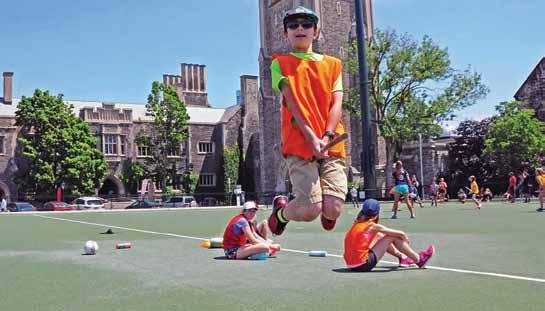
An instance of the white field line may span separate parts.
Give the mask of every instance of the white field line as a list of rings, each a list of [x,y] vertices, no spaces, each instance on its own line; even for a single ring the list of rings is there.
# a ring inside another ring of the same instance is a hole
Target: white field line
[[[131,231],[156,235],[168,236],[196,240],[203,240],[207,238],[189,236],[170,233],[166,233],[146,230],[102,224],[68,219],[35,214],[34,216],[49,219],[70,222],[94,226],[119,229],[122,230]],[[469,274],[489,276],[510,279],[528,281],[532,282],[545,283],[545,279],[534,278],[521,276],[497,273],[476,271],[441,267],[435,266],[426,266],[426,269]],[[303,254],[308,254],[308,251],[282,248],[282,251],[287,252]],[[342,258],[344,256],[328,253],[327,256],[330,257]],[[383,260],[379,262],[395,265],[398,263]]]

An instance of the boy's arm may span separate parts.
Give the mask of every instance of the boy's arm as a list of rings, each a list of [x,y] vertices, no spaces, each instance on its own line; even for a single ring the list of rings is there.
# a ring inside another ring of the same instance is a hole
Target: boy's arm
[[[369,229],[369,231],[374,232],[378,232],[382,233],[386,236],[390,236],[403,239],[405,241],[409,243],[410,241],[406,233],[400,230],[395,230],[379,224],[374,224],[376,225],[372,225]]]
[[[318,159],[322,159],[327,157],[327,151],[321,153],[321,148],[326,145],[327,141],[325,141],[317,137],[313,131],[303,118],[301,113],[298,107],[295,103],[295,99],[291,90],[288,83],[284,79],[280,83],[280,88],[283,95],[286,101],[288,107],[292,113],[303,135],[308,143],[310,144],[313,151],[313,155]]]
[[[343,91],[337,91],[332,94],[333,96],[333,103],[330,109],[329,113],[329,117],[327,122],[325,131],[332,131],[334,132],[342,117],[342,111]],[[326,143],[329,142],[329,138],[330,137],[326,136],[321,139],[326,139]]]

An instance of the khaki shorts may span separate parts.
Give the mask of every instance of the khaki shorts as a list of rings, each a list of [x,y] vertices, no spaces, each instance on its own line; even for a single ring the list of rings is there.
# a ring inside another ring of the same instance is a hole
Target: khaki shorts
[[[328,195],[336,197],[344,201],[348,190],[347,186],[346,163],[344,159],[335,157],[331,157],[318,161],[307,161],[295,156],[288,156],[286,160],[287,162],[290,179],[292,186],[292,191],[295,196],[295,202],[302,205],[315,204],[323,201],[323,195]]]

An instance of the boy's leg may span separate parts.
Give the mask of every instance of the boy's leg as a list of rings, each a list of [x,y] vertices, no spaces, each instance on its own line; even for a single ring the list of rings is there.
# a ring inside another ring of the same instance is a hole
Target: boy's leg
[[[348,190],[346,171],[346,163],[344,159],[334,157],[330,157],[319,162],[320,166],[319,172],[320,174],[320,183],[323,196],[323,201],[321,219],[321,223],[323,228],[328,231],[333,229],[336,223],[337,218],[340,216]]]
[[[292,220],[297,221],[312,221],[321,213],[322,207],[322,193],[320,185],[320,178],[318,170],[318,165],[316,161],[309,162],[294,156],[288,156],[286,160],[288,167],[291,182],[293,186],[293,192],[296,198],[288,203],[286,197],[276,198],[273,201],[273,210],[268,220],[268,224],[272,233],[278,235],[282,234],[288,221]]]
[[[269,248],[266,244],[262,243],[257,243],[259,244],[248,244],[238,249],[236,255],[236,259],[245,259],[252,255],[265,252],[269,252]]]

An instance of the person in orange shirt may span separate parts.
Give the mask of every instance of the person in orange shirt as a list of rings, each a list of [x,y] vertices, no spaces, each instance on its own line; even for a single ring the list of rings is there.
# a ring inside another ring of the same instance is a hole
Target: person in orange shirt
[[[476,177],[473,175],[471,175],[468,179],[470,183],[470,191],[469,195],[470,197],[476,205],[476,208],[479,209],[482,207],[481,201],[478,197],[479,193],[479,187],[476,181]]]
[[[283,19],[284,35],[291,44],[292,52],[288,54],[273,55],[271,66],[272,88],[282,94],[281,117],[282,124],[281,133],[282,148],[281,152],[286,162],[295,199],[290,202],[286,196],[278,196],[273,199],[273,210],[268,220],[270,231],[277,235],[281,235],[289,221],[312,221],[320,216],[322,227],[328,231],[333,229],[340,214],[348,191],[345,160],[346,156],[344,142],[339,143],[325,152],[321,150],[330,140],[345,132],[341,119],[343,94],[342,79],[342,62],[334,57],[313,52],[313,40],[317,39],[319,34],[318,23],[318,14],[304,7],[298,7],[287,12]]]
[[[405,267],[416,264],[419,268],[423,268],[436,251],[432,244],[425,250],[417,253],[409,246],[410,240],[406,233],[402,231],[389,228],[383,225],[378,224],[379,220],[380,205],[375,199],[368,199],[363,203],[362,208],[348,232],[346,234],[344,240],[344,259],[348,268],[356,272],[367,272],[372,270],[384,255],[386,252],[398,258],[400,267]]]
[[[441,202],[445,202],[446,200],[448,186],[444,179],[444,178],[441,177],[439,180],[439,185],[438,183],[439,188],[438,193],[438,201]]]
[[[538,212],[542,212],[544,211],[545,193],[545,168],[538,168],[536,171],[536,181],[538,182],[539,186],[539,194],[540,208],[537,209]]]
[[[253,255],[265,252],[272,256],[280,250],[280,245],[272,241],[267,239],[266,226],[263,224],[256,224],[256,214],[258,210],[258,205],[253,201],[247,201],[244,204],[240,213],[231,218],[226,227],[223,237],[223,246],[225,254],[228,259],[246,259]]]

